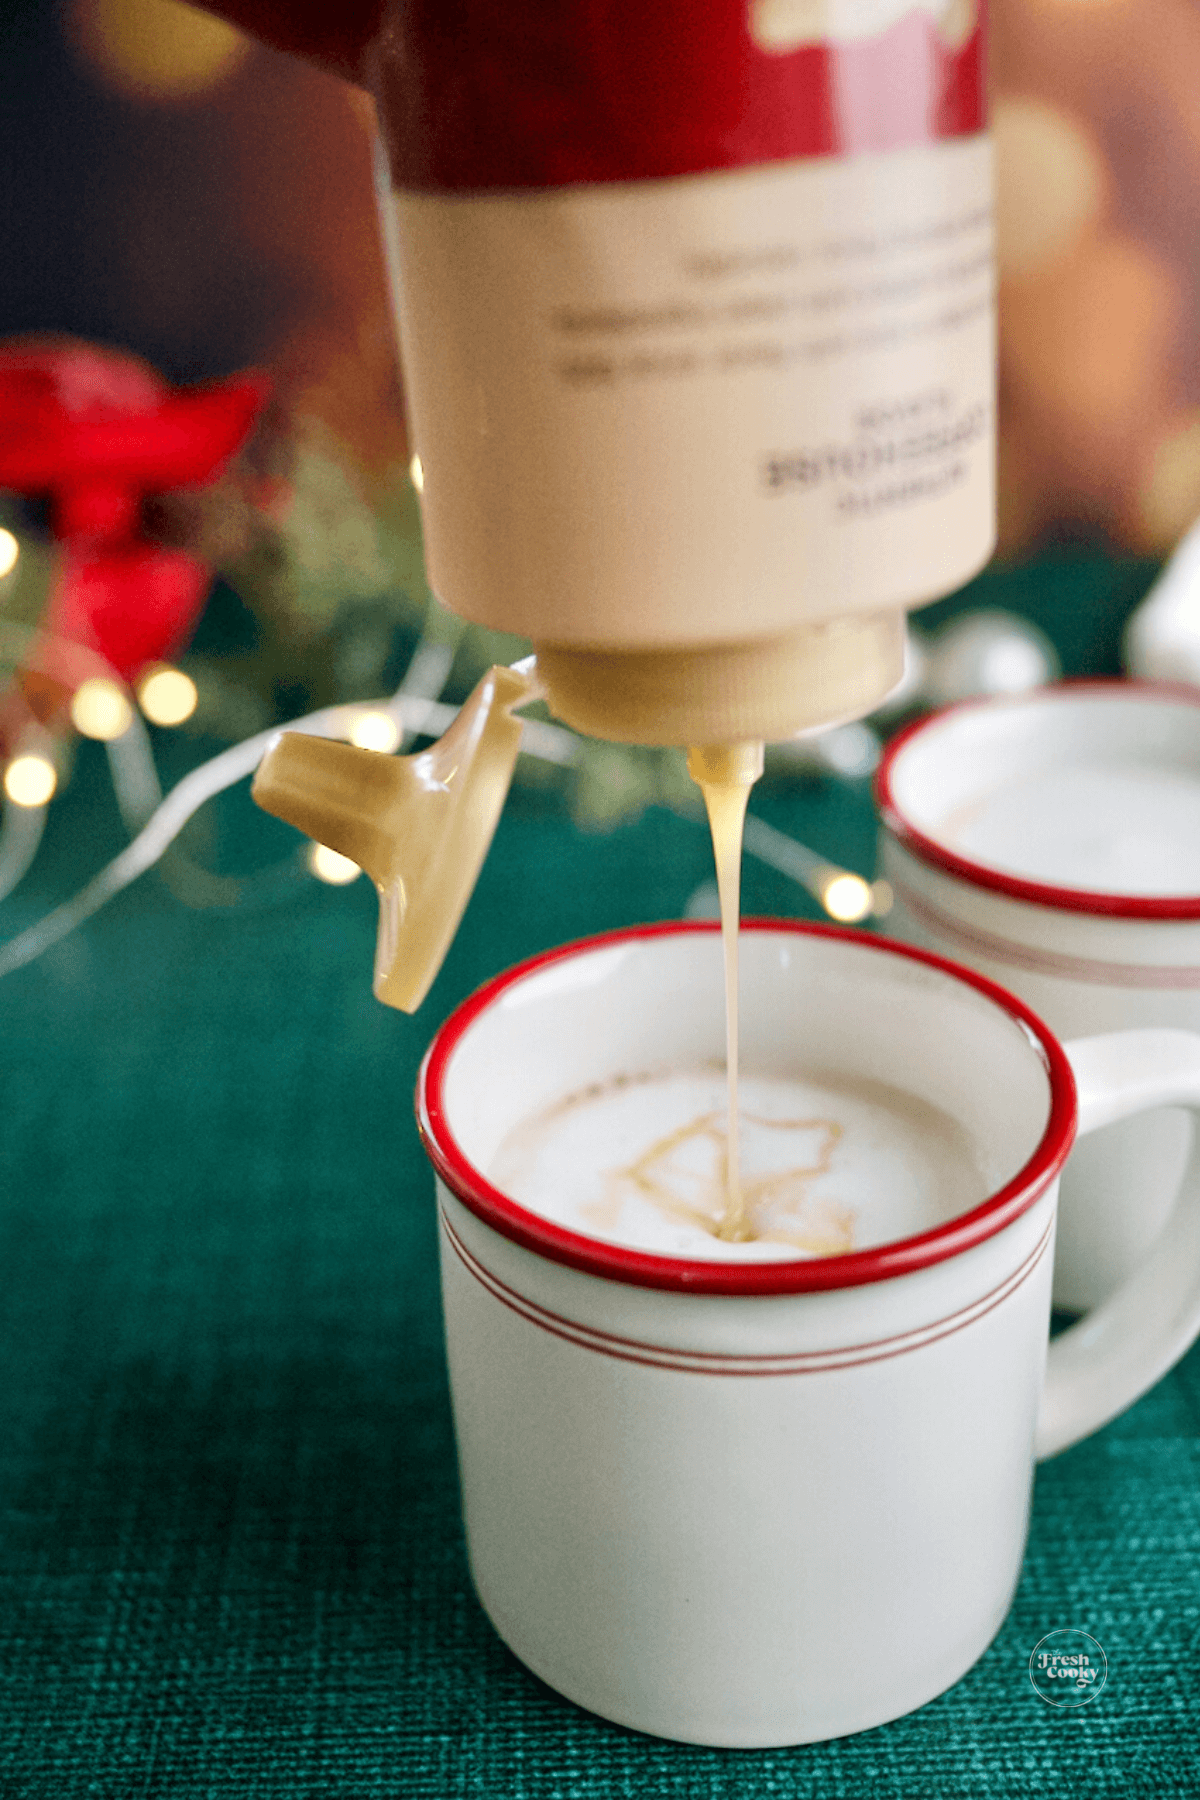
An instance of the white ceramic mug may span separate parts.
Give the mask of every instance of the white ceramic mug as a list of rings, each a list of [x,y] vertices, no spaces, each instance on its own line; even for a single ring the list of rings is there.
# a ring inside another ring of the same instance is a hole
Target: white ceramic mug
[[[1007,1176],[984,1202],[914,1237],[832,1257],[766,1262],[691,1261],[633,1250],[556,1226],[495,1189],[483,1171],[515,1122],[614,1075],[723,1060],[722,954],[715,926],[677,923],[634,930],[553,951],[501,976],[459,1008],[439,1031],[418,1080],[418,1119],[438,1180],[446,1333],[469,1555],[478,1595],[502,1638],[548,1684],[598,1714],[654,1735],[733,1748],[813,1742],[868,1728],[922,1705],[956,1681],[983,1652],[1004,1619],[1021,1568],[1034,1456],[1058,1452],[1123,1410],[1180,1356],[1200,1328],[1200,1205],[1179,1206],[1157,1252],[1102,1309],[1047,1347],[1057,1177],[1074,1135],[1156,1103],[1200,1105],[1200,1037],[1173,1031],[1130,1033],[1063,1048],[1020,1002],[973,973],[874,936],[792,923],[746,921],[741,940],[742,1069],[800,1076],[816,1060],[831,1075],[893,1084],[948,1111]]]
[[[1069,682],[1020,696],[965,702],[917,722],[888,746],[875,788],[882,822],[881,870],[896,891],[888,932],[967,964],[1019,995],[1063,1038],[1129,1027],[1167,1026],[1200,1030],[1200,692],[1122,681]],[[1192,1115],[1172,1108],[1116,1125],[1077,1147],[1063,1175],[1054,1284],[1055,1303],[1069,1310],[1084,1311],[1108,1295],[1157,1240],[1178,1190],[1192,1147]],[[1046,840],[1055,812],[1039,826],[1030,797],[1049,780],[1079,797],[1078,816],[1062,821],[1061,844]],[[1178,812],[1179,857],[1165,838],[1174,808]],[[1104,885],[1088,875],[1088,862],[1115,870]],[[990,843],[988,818],[998,821]]]

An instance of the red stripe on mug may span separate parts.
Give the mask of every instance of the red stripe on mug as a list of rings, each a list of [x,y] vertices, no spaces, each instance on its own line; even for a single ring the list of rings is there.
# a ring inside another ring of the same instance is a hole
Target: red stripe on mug
[[[1045,950],[971,927],[939,908],[930,904],[893,877],[891,884],[897,898],[910,915],[962,951],[1005,966],[1090,985],[1154,991],[1200,990],[1200,967],[1186,966],[1118,963]]]
[[[1076,1115],[1075,1080],[1063,1048],[1031,1010],[997,984],[934,953],[847,929],[790,920],[744,919],[741,934],[770,933],[838,939],[867,955],[898,956],[933,968],[982,994],[1018,1024],[1046,1068],[1050,1091],[1049,1113],[1042,1137],[1024,1166],[1002,1187],[969,1212],[909,1238],[841,1255],[792,1261],[723,1262],[652,1254],[569,1230],[524,1207],[495,1187],[462,1151],[445,1112],[443,1089],[451,1056],[475,1020],[521,980],[565,958],[661,936],[720,931],[718,921],[670,921],[611,932],[546,951],[496,977],[459,1006],[442,1025],[422,1063],[415,1096],[418,1129],[431,1163],[450,1191],[488,1225],[515,1242],[551,1260],[606,1278],[646,1287],[714,1294],[769,1294],[851,1287],[894,1278],[932,1265],[987,1240],[1024,1213],[1058,1175],[1074,1138]]]
[[[675,1349],[600,1331],[548,1310],[506,1284],[471,1253],[443,1210],[439,1211],[440,1221],[450,1246],[468,1273],[500,1303],[537,1327],[578,1347],[619,1360],[687,1373],[716,1376],[760,1377],[811,1374],[866,1365],[916,1351],[955,1333],[985,1316],[1023,1285],[1040,1262],[1052,1239],[1053,1219],[1048,1223],[1035,1246],[1016,1270],[971,1305],[919,1329],[866,1344],[841,1347],[833,1350],[776,1355],[724,1355]]]
[[[874,779],[875,801],[882,823],[891,836],[917,860],[973,886],[1015,900],[1068,912],[1159,921],[1200,918],[1200,895],[1142,895],[1071,888],[1020,875],[977,861],[934,838],[906,813],[896,793],[898,764],[906,751],[923,735],[963,715],[1004,706],[1061,705],[1064,692],[1073,697],[1146,702],[1200,709],[1200,690],[1181,684],[1128,679],[1086,677],[1073,679],[1011,697],[982,696],[970,698],[920,717],[896,734],[887,746]]]

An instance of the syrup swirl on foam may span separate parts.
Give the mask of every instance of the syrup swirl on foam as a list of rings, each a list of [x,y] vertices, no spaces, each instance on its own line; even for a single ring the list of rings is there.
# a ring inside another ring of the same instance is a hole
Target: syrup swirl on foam
[[[759,745],[690,752],[688,768],[703,790],[712,831],[722,914],[726,1010],[726,1065],[629,1073],[598,1081],[521,1123],[502,1143],[487,1173],[519,1202],[572,1229],[667,1253],[744,1257],[835,1256],[922,1230],[989,1191],[978,1153],[955,1122],[925,1102],[871,1080],[750,1075],[738,1082],[738,936],[742,835],[749,789],[759,772]]]
[[[742,1115],[745,1123],[769,1133],[803,1133],[815,1139],[815,1159],[752,1177],[741,1170],[719,1112],[709,1112],[660,1137],[626,1166],[608,1173],[608,1195],[584,1211],[600,1228],[615,1229],[629,1186],[664,1214],[731,1242],[763,1241],[787,1244],[813,1256],[845,1254],[853,1248],[854,1210],[835,1202],[808,1196],[809,1183],[830,1171],[833,1153],[842,1135],[842,1125],[830,1118],[772,1119],[753,1114]],[[698,1143],[710,1144],[715,1152],[715,1179],[681,1171],[676,1153]],[[691,1186],[690,1198],[680,1193],[680,1186]],[[732,1105],[736,1107],[736,1081]]]
[[[729,1216],[727,1111],[717,1100],[728,1079],[719,1065],[614,1076],[568,1096],[516,1128],[502,1143],[488,1175],[516,1198],[573,1229],[649,1247],[680,1250],[693,1233],[738,1255],[768,1243],[810,1256],[838,1255],[855,1248],[857,1209],[836,1192],[821,1191],[822,1177],[843,1175],[834,1162],[847,1126],[833,1109],[848,1114],[855,1137],[861,1134],[862,1100],[828,1087],[752,1075],[744,1081],[753,1109],[741,1113],[743,1159],[738,1200],[745,1226],[736,1238],[723,1228]]]
[[[961,1124],[929,1102],[876,1080],[829,1070],[807,1074],[743,1072],[741,1080],[741,1201],[750,1231],[735,1240],[719,1232],[727,1213],[726,1070],[715,1062],[608,1076],[566,1096],[512,1128],[489,1159],[488,1179],[519,1203],[566,1229],[653,1253],[735,1261],[837,1255],[914,1235],[981,1201],[995,1187],[998,1171]]]

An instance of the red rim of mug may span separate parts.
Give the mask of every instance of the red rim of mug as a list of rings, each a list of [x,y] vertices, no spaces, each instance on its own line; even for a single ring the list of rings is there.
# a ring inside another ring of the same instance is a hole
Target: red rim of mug
[[[971,885],[1017,900],[1053,909],[1113,917],[1163,921],[1200,918],[1200,895],[1160,896],[1109,893],[1062,886],[1016,875],[953,851],[930,835],[905,814],[894,793],[897,764],[915,740],[960,715],[1003,707],[1062,702],[1062,697],[1098,697],[1119,701],[1138,700],[1200,709],[1200,691],[1182,685],[1116,678],[1106,679],[1085,678],[1062,682],[1018,696],[971,698],[922,717],[899,732],[886,748],[875,777],[875,800],[883,825],[892,837],[915,858]]]
[[[1063,1165],[1074,1136],[1077,1114],[1075,1083],[1066,1053],[1040,1020],[1022,1002],[982,976],[931,953],[849,929],[798,921],[754,918],[742,921],[742,932],[810,935],[853,943],[867,953],[902,957],[925,964],[980,992],[1022,1027],[1048,1074],[1051,1110],[1039,1142],[1017,1174],[975,1208],[923,1233],[841,1256],[766,1262],[715,1262],[649,1254],[568,1230],[523,1207],[489,1183],[460,1148],[444,1109],[444,1084],[452,1056],[475,1021],[512,986],[556,962],[624,942],[720,931],[717,921],[671,921],[610,932],[549,950],[503,972],[462,1003],[440,1027],[421,1065],[416,1090],[417,1123],[427,1155],[444,1183],[478,1218],[511,1241],[546,1258],[593,1275],[638,1286],[702,1294],[765,1295],[855,1287],[912,1273],[964,1252],[1006,1228],[1038,1199]]]

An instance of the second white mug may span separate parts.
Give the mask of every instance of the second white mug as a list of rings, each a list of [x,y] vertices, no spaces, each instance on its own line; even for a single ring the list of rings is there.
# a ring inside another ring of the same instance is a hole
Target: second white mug
[[[920,720],[892,742],[879,769],[876,792],[881,819],[881,871],[896,892],[888,933],[966,963],[1018,995],[1062,1038],[1132,1027],[1200,1028],[1200,692],[1117,680],[1062,683],[1022,696],[966,702]],[[1164,1108],[1112,1126],[1076,1146],[1062,1179],[1054,1287],[1055,1304],[1079,1312],[1102,1300],[1142,1260],[1161,1234],[1190,1160],[1193,1117],[1179,1108]]]

